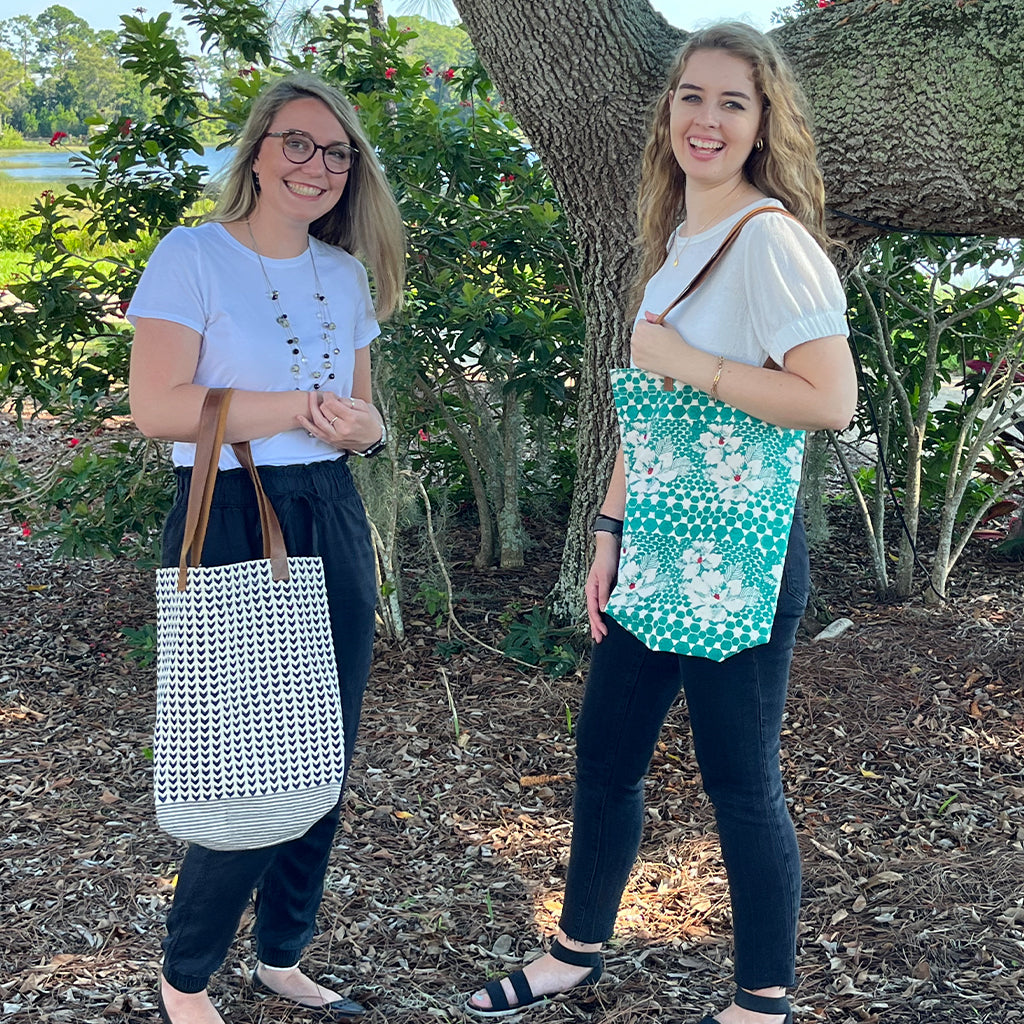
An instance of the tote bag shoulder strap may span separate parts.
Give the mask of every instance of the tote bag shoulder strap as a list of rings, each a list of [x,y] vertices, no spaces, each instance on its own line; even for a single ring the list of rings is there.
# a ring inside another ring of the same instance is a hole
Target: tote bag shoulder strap
[[[187,583],[187,567],[200,565],[232,391],[228,388],[209,388],[201,412],[181,551],[179,558],[178,590],[185,590]],[[274,580],[289,579],[287,554],[279,521],[264,491],[252,457],[249,442],[233,443],[232,448],[240,463],[250,475],[256,492],[263,539],[263,556],[270,559]]]
[[[724,255],[734,242],[747,222],[759,214],[771,212],[780,214],[794,220],[799,220],[793,214],[781,208],[773,206],[762,206],[750,211],[737,221],[719,247],[683,290],[657,318],[655,322],[661,325],[669,312],[692,293],[707,277],[711,271]]]
[[[762,206],[750,211],[737,221],[719,247],[683,290],[655,320],[655,324],[662,324],[669,312],[696,290],[734,242],[747,222],[759,214],[770,212],[778,213],[795,220],[800,220],[787,210],[773,206]],[[665,377],[663,383],[663,391],[674,391],[674,380],[670,377]]]

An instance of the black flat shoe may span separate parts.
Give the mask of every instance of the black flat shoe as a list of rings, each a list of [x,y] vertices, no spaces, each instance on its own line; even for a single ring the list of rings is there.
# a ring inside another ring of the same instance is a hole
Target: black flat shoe
[[[276,997],[296,1006],[312,1011],[321,1013],[325,1019],[335,1021],[355,1020],[368,1014],[367,1009],[358,1002],[343,997],[317,1007],[292,999],[277,992],[265,984],[259,976],[258,971],[253,970],[251,987],[254,994],[261,997]],[[165,1024],[171,1023],[165,1017]]]
[[[157,994],[157,1007],[162,1024],[174,1024],[165,1005],[162,993],[162,981],[158,981]]]
[[[591,968],[590,972],[576,984],[558,993],[535,996],[523,970],[518,970],[508,976],[517,1000],[515,1006],[510,1004],[500,981],[489,982],[482,987],[492,1003],[489,1008],[475,1007],[468,999],[464,1006],[465,1011],[479,1018],[494,1018],[514,1015],[532,1007],[539,1007],[555,997],[575,989],[596,984],[603,972],[603,958],[600,952],[583,953],[568,949],[555,939],[549,950],[550,955],[560,962],[575,966]]]

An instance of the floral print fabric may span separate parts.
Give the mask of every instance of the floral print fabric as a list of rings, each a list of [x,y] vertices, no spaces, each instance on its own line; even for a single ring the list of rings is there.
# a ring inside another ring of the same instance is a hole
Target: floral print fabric
[[[625,462],[628,495],[617,582],[606,612],[651,649],[700,656],[720,661],[744,649],[768,642],[776,607],[801,471],[805,432],[767,424],[684,384],[666,392],[663,378],[642,370],[614,370],[611,375]]]

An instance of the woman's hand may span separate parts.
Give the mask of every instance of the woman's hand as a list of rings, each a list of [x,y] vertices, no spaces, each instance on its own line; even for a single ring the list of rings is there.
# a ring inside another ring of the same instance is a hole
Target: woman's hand
[[[689,356],[693,349],[673,327],[655,323],[656,315],[647,311],[644,320],[639,322],[634,329],[631,340],[631,360],[636,367],[659,375],[685,380]]]
[[[373,405],[359,398],[345,397],[321,391],[309,393],[309,405],[308,416],[298,416],[299,423],[312,435],[340,450],[363,452],[381,438],[383,433],[383,424],[379,414]]]
[[[595,533],[595,556],[588,575],[585,587],[588,616],[592,637],[596,643],[600,643],[608,631],[601,614],[605,609],[616,580],[620,549],[620,537],[604,531]]]

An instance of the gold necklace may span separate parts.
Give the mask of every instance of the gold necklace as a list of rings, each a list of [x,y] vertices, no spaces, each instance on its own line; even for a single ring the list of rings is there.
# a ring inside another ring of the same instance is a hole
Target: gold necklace
[[[673,267],[678,267],[680,257],[689,244],[692,238],[704,233],[720,218],[720,211],[725,209],[730,198],[744,182],[738,182],[716,207],[714,213],[705,223],[692,234],[687,234],[681,249],[678,245],[681,230],[686,221],[673,233]]]

